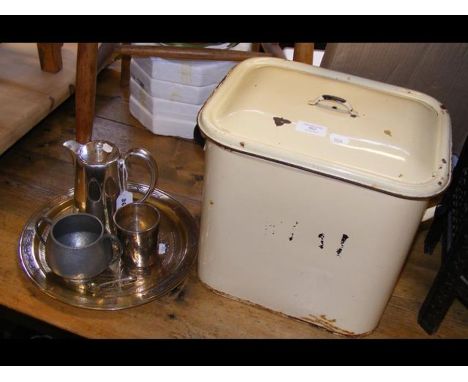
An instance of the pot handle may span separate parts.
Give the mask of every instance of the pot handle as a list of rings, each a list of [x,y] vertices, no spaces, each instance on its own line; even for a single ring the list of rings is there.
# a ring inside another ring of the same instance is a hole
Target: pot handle
[[[153,157],[148,150],[141,148],[133,148],[128,151],[124,156],[123,160],[126,166],[126,162],[129,157],[134,156],[138,157],[144,160],[148,167],[150,174],[150,180],[148,189],[143,198],[138,201],[138,203],[142,203],[151,195],[155,188],[159,173],[157,164]],[[125,174],[123,178],[126,178]],[[126,190],[126,183],[125,188]]]
[[[46,244],[46,240],[43,237],[39,232],[41,223],[43,222],[51,226],[53,224],[52,220],[44,216],[40,216],[42,217],[39,217],[35,224],[35,233],[39,236],[40,240],[44,245]]]

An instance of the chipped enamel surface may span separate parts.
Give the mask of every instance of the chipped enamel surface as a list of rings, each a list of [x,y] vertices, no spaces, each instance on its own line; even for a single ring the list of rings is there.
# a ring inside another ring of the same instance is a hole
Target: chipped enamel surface
[[[232,70],[204,106],[198,117],[201,130],[208,137],[205,148],[206,160],[198,267],[200,279],[211,288],[225,295],[307,321],[331,331],[347,335],[364,335],[375,329],[391,295],[430,197],[444,190],[450,179],[451,140],[449,115],[436,100],[420,93],[306,65],[277,59],[261,58],[244,61]]]
[[[304,64],[272,58],[253,58],[245,61],[234,68],[206,103],[199,115],[199,124],[204,134],[214,141],[226,147],[381,190],[385,192],[412,198],[424,198],[436,195],[446,188],[450,179],[451,139],[451,127],[449,115],[438,101],[422,93]]]
[[[205,152],[206,157],[204,185],[204,195],[201,220],[198,273],[201,280],[217,291],[320,326],[332,331],[349,335],[361,335],[375,329],[390,297],[427,204],[427,200],[401,198],[332,178],[228,149],[208,140]],[[333,320],[332,324],[322,317]]]

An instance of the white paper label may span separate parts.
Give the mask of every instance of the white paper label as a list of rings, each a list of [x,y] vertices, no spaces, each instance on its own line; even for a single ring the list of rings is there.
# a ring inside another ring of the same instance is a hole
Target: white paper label
[[[133,194],[130,192],[126,190],[119,195],[116,202],[116,206],[117,210],[126,205],[133,202]]]
[[[302,121],[298,121],[296,124],[296,131],[324,137],[327,133],[327,127]]]
[[[166,252],[166,244],[164,243],[159,243],[158,246],[158,253],[161,254],[165,254]]]
[[[331,143],[341,145],[348,145],[350,141],[350,138],[346,136],[335,134],[330,134],[330,139]]]
[[[103,146],[103,150],[108,153],[112,152],[112,146],[108,145],[110,144],[104,143]]]

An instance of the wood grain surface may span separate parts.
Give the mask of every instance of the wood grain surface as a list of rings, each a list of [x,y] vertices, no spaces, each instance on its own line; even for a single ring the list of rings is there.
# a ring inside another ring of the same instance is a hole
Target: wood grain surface
[[[8,148],[64,101],[74,93],[75,89],[77,49],[77,43],[54,44],[18,43],[1,43],[0,48],[0,155]],[[38,45],[54,46],[46,55],[51,54],[56,55],[60,53],[61,70],[55,73],[50,73],[41,70],[40,61],[41,47],[38,54]],[[100,44],[97,61],[99,71],[112,60],[113,44]]]
[[[75,78],[76,56],[76,44],[68,43],[61,48],[61,55],[62,69],[56,73],[49,73],[41,70],[37,45],[33,43],[1,43],[0,48],[0,155],[35,125],[39,122],[73,93]]]
[[[0,303],[6,306],[83,336],[92,338],[343,338],[309,324],[217,295],[198,280],[195,266],[183,288],[161,299],[142,306],[121,311],[93,311],[72,307],[52,299],[44,294],[22,273],[17,260],[18,238],[23,226],[33,211],[56,195],[64,192],[73,186],[73,168],[68,153],[61,146],[63,141],[75,137],[74,100],[70,98],[0,157],[0,241],[2,249],[0,253]],[[199,220],[202,191],[204,159],[203,150],[189,141],[155,135],[144,129],[128,112],[128,88],[120,88],[119,62],[99,74],[98,81],[93,138],[112,140],[124,151],[135,146],[141,146],[150,150],[157,160],[161,172],[158,187],[171,194],[184,205]],[[436,335],[428,336],[416,323],[418,310],[434,278],[440,259],[440,251],[431,257],[422,254],[422,245],[427,226],[422,226],[414,242],[410,255],[378,328],[367,338],[468,338],[468,310],[456,300]]]

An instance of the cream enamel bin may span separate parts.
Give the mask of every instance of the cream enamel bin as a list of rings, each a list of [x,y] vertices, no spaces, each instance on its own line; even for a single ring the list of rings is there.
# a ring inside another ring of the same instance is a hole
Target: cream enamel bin
[[[450,117],[437,100],[418,92],[312,66],[273,58],[255,58],[244,61],[232,70],[206,103],[199,115],[199,125],[206,138],[206,166],[199,253],[199,277],[209,287],[228,296],[265,307],[324,327],[332,331],[348,335],[361,335],[372,331],[377,325],[394,287],[429,199],[447,188],[450,178],[451,140]]]

